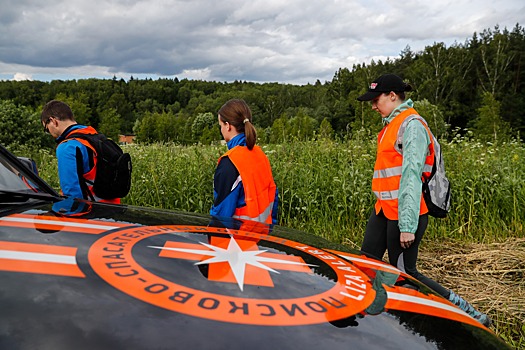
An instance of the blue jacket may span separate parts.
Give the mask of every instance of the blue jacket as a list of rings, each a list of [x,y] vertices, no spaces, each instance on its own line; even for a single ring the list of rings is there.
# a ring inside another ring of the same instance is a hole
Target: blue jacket
[[[78,175],[77,168],[76,149],[79,148],[82,155],[82,163],[83,167],[82,171],[83,175],[91,170],[92,164],[90,164],[90,160],[92,157],[91,151],[85,146],[77,140],[71,139],[64,141],[66,136],[74,130],[86,128],[86,126],[78,124],[74,124],[66,129],[55,141],[59,144],[56,149],[56,155],[58,162],[58,171],[60,186],[63,195],[75,198],[84,198],[80,185]]]

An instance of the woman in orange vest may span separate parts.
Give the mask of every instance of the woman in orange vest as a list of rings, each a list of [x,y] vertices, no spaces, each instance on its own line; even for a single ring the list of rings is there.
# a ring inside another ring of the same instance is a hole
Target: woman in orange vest
[[[422,177],[430,173],[434,160],[434,151],[431,136],[420,119],[408,118],[418,114],[411,99],[405,100],[405,93],[412,90],[411,86],[403,81],[399,76],[386,73],[371,83],[367,92],[358,98],[359,101],[371,101],[372,108],[381,115],[384,126],[378,136],[377,147],[377,154],[372,183],[372,190],[378,199],[367,224],[361,251],[380,260],[388,250],[389,263],[412,276],[455,304],[487,327],[491,322],[488,316],[478,311],[469,303],[452,291],[445,288],[438,283],[418,272],[416,265],[419,245],[428,224],[428,210],[422,195]]]
[[[209,213],[213,216],[250,220],[268,224],[277,224],[278,191],[274,181],[270,164],[268,159],[260,147],[256,145],[256,130],[252,123],[252,116],[250,108],[245,101],[238,99],[232,99],[225,103],[218,112],[218,120],[221,133],[227,143],[228,151],[219,158],[214,177],[214,203]]]

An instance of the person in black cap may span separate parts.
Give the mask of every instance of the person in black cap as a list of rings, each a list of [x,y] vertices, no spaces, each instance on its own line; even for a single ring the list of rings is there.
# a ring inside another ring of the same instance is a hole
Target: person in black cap
[[[400,77],[394,74],[384,74],[370,84],[369,88],[367,92],[361,96],[356,99],[362,101],[373,101],[378,102],[380,95],[384,94],[387,98],[391,91],[399,95],[403,102],[405,98],[404,92],[412,91],[412,86],[404,82]],[[385,115],[381,114],[384,119]],[[374,105],[372,108],[374,109]]]
[[[379,113],[385,126],[378,135],[377,154],[372,183],[372,190],[378,199],[367,224],[361,250],[365,254],[381,259],[387,250],[390,264],[409,274],[458,306],[485,326],[489,326],[491,322],[488,316],[478,311],[470,304],[451,290],[445,288],[431,279],[418,272],[416,265],[419,245],[428,223],[428,210],[422,195],[422,176],[429,176],[434,160],[434,150],[430,132],[424,120],[413,107],[413,100],[406,99],[405,92],[411,91],[412,87],[395,74],[385,74],[372,82],[366,93],[358,97],[358,101],[371,101],[372,109]]]

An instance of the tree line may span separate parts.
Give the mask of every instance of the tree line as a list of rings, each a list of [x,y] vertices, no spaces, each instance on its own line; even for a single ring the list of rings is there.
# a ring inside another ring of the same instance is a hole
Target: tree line
[[[38,116],[43,105],[51,99],[60,99],[70,104],[79,123],[89,124],[115,139],[121,134],[134,134],[139,142],[173,142],[182,144],[207,143],[221,139],[215,115],[222,104],[232,98],[242,98],[251,106],[260,142],[279,143],[293,138],[304,139],[351,136],[364,130],[370,130],[373,135],[382,125],[368,104],[356,101],[356,97],[365,92],[369,83],[383,73],[397,73],[416,89],[407,96],[416,101],[416,108],[427,119],[437,136],[446,137],[454,130],[471,130],[481,139],[496,141],[518,138],[525,128],[525,31],[518,23],[512,30],[496,27],[475,34],[463,43],[455,43],[448,47],[441,42],[426,46],[421,52],[413,52],[409,46],[401,51],[399,57],[338,69],[331,81],[302,85],[275,83],[259,83],[243,81],[225,82],[178,79],[105,79],[55,80],[50,82],[32,81],[0,81],[0,120],[3,130],[0,140],[3,145],[33,137],[40,146],[49,145],[49,139],[42,136]]]

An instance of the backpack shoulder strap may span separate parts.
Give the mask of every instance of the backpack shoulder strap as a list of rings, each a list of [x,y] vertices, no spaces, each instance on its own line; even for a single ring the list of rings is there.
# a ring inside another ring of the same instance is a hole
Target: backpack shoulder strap
[[[83,159],[81,150],[77,147],[76,150],[76,158],[77,174],[79,182],[84,199],[90,199],[93,201],[95,201],[94,197],[90,191],[89,190],[87,186],[86,180],[83,175]]]
[[[87,148],[88,152],[89,162],[91,168],[95,165],[95,157],[100,153],[92,137],[96,135],[96,134],[73,133],[68,134],[62,142],[66,142],[69,140],[75,140],[79,142]]]
[[[74,139],[80,142],[91,149],[96,152],[96,144],[95,140],[97,139],[98,134],[88,134],[84,133],[72,132],[65,137],[64,141],[72,139]]]
[[[403,137],[406,129],[408,125],[412,120],[416,119],[421,122],[421,123],[426,130],[433,148],[435,143],[434,137],[428,126],[426,122],[420,115],[416,114],[412,114],[405,119],[400,126],[398,133],[396,142],[394,147],[398,153],[403,154]]]
[[[415,119],[419,121],[425,129],[430,140],[430,145],[429,143],[428,150],[429,154],[434,153],[434,160],[430,174],[429,178],[433,177],[437,170],[437,162],[439,162],[438,156],[440,156],[440,146],[435,137],[428,126],[427,122],[424,118],[417,114],[413,114],[405,119],[399,129],[398,138],[394,147],[400,154],[403,154],[403,146],[402,148],[403,140],[403,136],[409,122]]]

